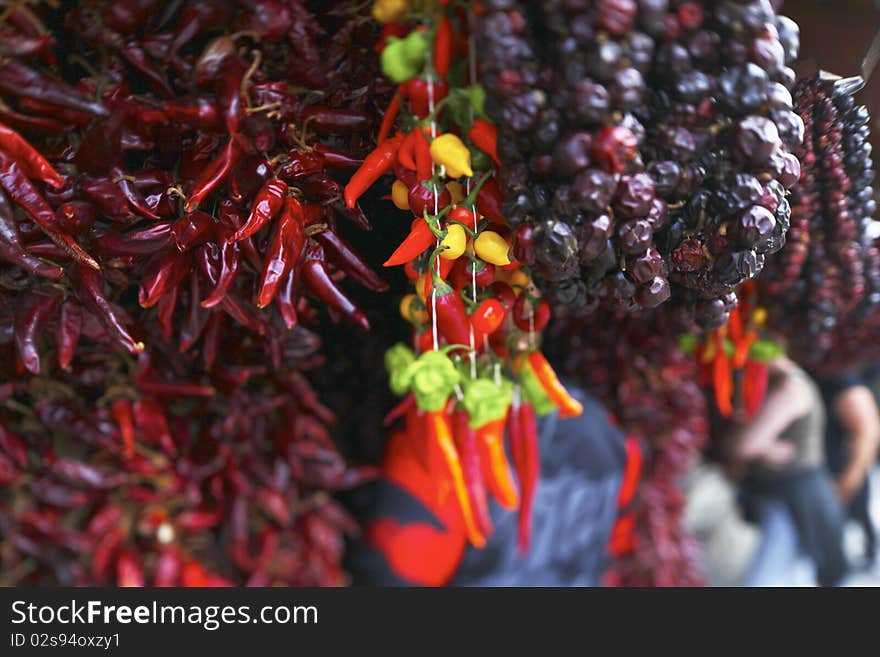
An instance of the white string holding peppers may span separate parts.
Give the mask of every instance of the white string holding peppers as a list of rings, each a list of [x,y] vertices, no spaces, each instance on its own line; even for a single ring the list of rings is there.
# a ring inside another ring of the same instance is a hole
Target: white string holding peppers
[[[558,410],[562,418],[581,414],[582,405],[569,395],[539,350],[540,332],[549,319],[549,307],[532,283],[528,268],[512,257],[513,234],[500,216],[486,208],[499,206],[487,184],[498,166],[496,130],[484,113],[470,34],[471,12],[439,2],[412,12],[410,2],[377,0],[373,15],[386,24],[381,59],[383,73],[399,86],[384,119],[377,146],[345,188],[345,201],[353,208],[360,194],[387,172],[396,174],[390,197],[399,209],[412,211],[414,217],[409,234],[384,264],[403,267],[416,289],[400,302],[401,315],[415,328],[412,347],[396,344],[385,354],[392,392],[405,398],[389,417],[402,418],[408,439],[413,441],[437,490],[437,505],[451,492],[470,544],[481,548],[493,531],[488,509],[489,493],[506,509],[519,511],[519,545],[528,550],[532,504],[539,471],[536,416]],[[505,449],[505,434],[516,473],[514,478]],[[390,135],[396,121],[400,132]]]

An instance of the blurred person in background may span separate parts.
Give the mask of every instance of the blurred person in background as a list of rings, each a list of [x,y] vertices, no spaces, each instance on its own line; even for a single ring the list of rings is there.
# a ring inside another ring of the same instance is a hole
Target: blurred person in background
[[[516,512],[504,510],[493,500],[490,511],[494,529],[485,547],[478,549],[468,544],[453,495],[447,495],[438,502],[436,484],[418,458],[410,438],[399,432],[389,439],[382,465],[382,478],[360,490],[350,506],[364,523],[364,535],[349,547],[347,567],[356,586],[599,586],[608,564],[610,543],[622,505],[628,504],[635,489],[640,454],[613,423],[603,405],[581,390],[569,385],[568,389],[585,407],[581,416],[562,420],[554,413],[539,419],[540,476],[534,502],[530,549],[524,554],[518,549]],[[625,491],[629,500],[620,499]]]
[[[860,372],[853,371],[824,380],[820,384],[828,419],[825,437],[825,452],[828,466],[835,479],[836,491],[849,516],[861,526],[865,536],[864,559],[866,566],[872,566],[876,559],[876,530],[870,516],[870,490],[869,473],[876,462],[880,437],[880,417],[874,396]]]
[[[779,521],[779,511],[783,506],[794,522],[800,546],[815,564],[817,583],[821,586],[840,586],[849,569],[843,550],[844,513],[826,465],[824,452],[825,412],[819,387],[802,369],[785,356],[780,356],[769,363],[770,378],[767,394],[761,407],[751,419],[729,422],[721,440],[733,476],[743,476],[743,486],[747,507],[762,524]]]

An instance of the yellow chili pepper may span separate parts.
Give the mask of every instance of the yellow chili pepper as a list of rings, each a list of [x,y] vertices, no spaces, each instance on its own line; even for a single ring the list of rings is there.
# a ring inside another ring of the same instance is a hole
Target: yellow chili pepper
[[[766,322],[767,318],[767,312],[765,308],[761,307],[756,307],[752,312],[752,321],[755,326],[759,327],[763,326]]]
[[[451,223],[446,227],[447,233],[445,238],[440,242],[440,246],[447,248],[439,253],[440,257],[449,260],[455,260],[462,256],[465,250],[467,243],[467,234],[463,227],[456,223]]]
[[[415,289],[419,299],[425,304],[426,298],[426,293],[425,289],[426,285],[426,274],[421,274],[415,282]]]
[[[517,269],[513,271],[510,271],[506,282],[516,291],[528,287],[531,282],[530,277],[521,269]]]
[[[422,325],[428,322],[428,314],[422,303],[418,299],[417,294],[408,294],[402,298],[399,307],[402,318],[416,325]]]
[[[451,194],[453,204],[457,204],[465,198],[466,194],[462,184],[454,180],[446,183],[445,187]]]
[[[404,182],[396,179],[391,188],[391,197],[392,201],[397,208],[401,210],[409,210],[410,206],[408,200],[409,190]]]
[[[372,10],[373,18],[382,23],[398,22],[406,16],[410,11],[409,0],[375,0]]]
[[[501,235],[493,231],[486,230],[479,234],[474,242],[474,248],[477,255],[485,261],[497,266],[501,266],[510,264],[509,252],[510,246]]]
[[[437,164],[445,167],[447,175],[453,178],[458,178],[463,175],[474,176],[470,161],[470,152],[458,136],[450,133],[446,133],[435,138],[430,144],[430,154],[433,161]]]

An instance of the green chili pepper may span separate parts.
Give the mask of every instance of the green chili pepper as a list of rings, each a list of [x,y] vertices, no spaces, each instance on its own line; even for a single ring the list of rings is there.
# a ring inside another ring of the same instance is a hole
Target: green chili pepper
[[[523,399],[530,403],[535,413],[540,416],[548,415],[557,409],[544,391],[543,387],[540,382],[530,368],[524,367],[520,374],[520,381],[522,388],[522,393]]]
[[[405,368],[400,377],[399,384],[406,389],[412,390],[417,405],[419,409],[430,412],[442,410],[448,399],[461,379],[460,374],[451,358],[442,351],[427,351],[419,356]]]
[[[414,362],[416,358],[412,350],[403,343],[397,343],[386,351],[385,358],[385,365],[386,369],[389,374],[389,386],[391,390],[395,395],[402,396],[408,391],[408,384],[404,383],[403,375],[408,366]]]
[[[475,429],[483,426],[490,422],[504,419],[512,402],[513,383],[507,379],[501,379],[500,385],[487,378],[478,378],[468,382],[464,392],[463,405],[469,416],[469,426]]]
[[[784,349],[778,343],[766,340],[758,340],[753,343],[749,352],[749,359],[759,362],[768,362],[784,354]]]
[[[389,37],[380,57],[381,71],[389,78],[396,83],[403,83],[416,76],[423,67],[429,46],[428,39],[424,32],[414,31],[403,39]]]

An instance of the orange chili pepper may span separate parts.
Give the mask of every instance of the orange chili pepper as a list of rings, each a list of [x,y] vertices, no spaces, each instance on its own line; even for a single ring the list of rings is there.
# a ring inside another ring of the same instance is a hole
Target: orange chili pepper
[[[350,208],[354,208],[359,197],[374,183],[393,166],[397,152],[403,140],[403,134],[398,134],[382,143],[368,155],[361,166],[352,176],[344,191],[344,198],[346,205]]]
[[[401,104],[400,93],[395,93],[388,106],[383,117],[377,137],[377,144],[384,142],[388,137],[398,114]]]
[[[468,135],[471,142],[491,157],[498,166],[502,166],[498,155],[497,151],[498,131],[497,126],[488,121],[481,119],[475,119]]]
[[[733,356],[732,365],[733,369],[741,369],[746,365],[752,344],[757,340],[757,333],[749,329],[739,341],[735,342],[735,351]]]
[[[511,510],[519,508],[520,496],[509,465],[505,451],[503,441],[505,419],[490,422],[477,429],[478,446],[483,474],[490,491],[502,507]]]
[[[445,411],[436,411],[428,414],[430,437],[441,452],[448,476],[461,511],[465,529],[468,539],[472,545],[479,548],[485,546],[487,540],[477,525],[464,477],[462,467]]]
[[[406,169],[412,171],[416,171],[415,150],[416,130],[412,130],[405,136],[397,153],[397,162]]]
[[[547,396],[558,407],[561,418],[575,417],[583,413],[583,405],[571,396],[559,380],[555,372],[540,351],[532,351],[528,357],[528,362]]]

